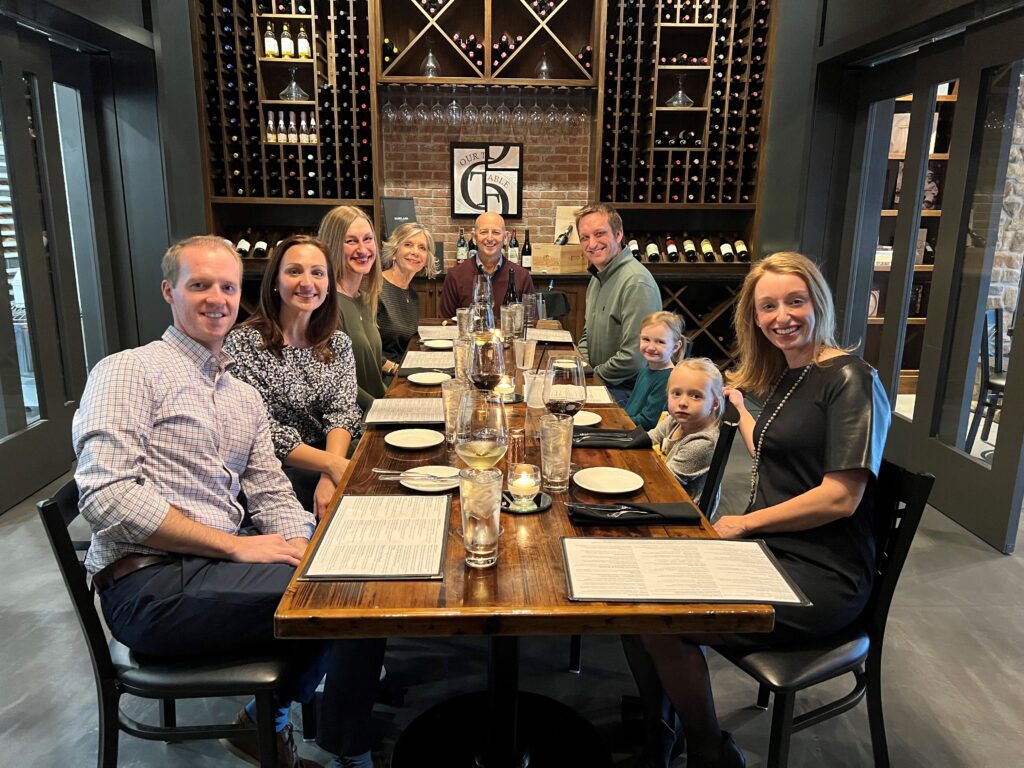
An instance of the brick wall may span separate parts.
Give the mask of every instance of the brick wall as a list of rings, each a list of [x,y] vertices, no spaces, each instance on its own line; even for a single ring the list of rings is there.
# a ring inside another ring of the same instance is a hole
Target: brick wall
[[[589,200],[592,122],[551,133],[535,133],[509,128],[501,129],[411,125],[382,122],[383,196],[409,196],[414,197],[418,220],[430,230],[435,239],[444,240],[447,258],[453,259],[459,227],[472,228],[473,220],[451,218],[451,196],[450,141],[498,141],[521,142],[524,146],[523,218],[508,220],[507,227],[516,229],[520,244],[523,238],[522,229],[530,228],[532,242],[552,242],[554,238],[555,208],[560,205],[583,205]],[[411,92],[407,100],[414,106],[418,104],[419,95]],[[425,101],[430,108],[435,101],[429,93]],[[545,111],[551,103],[541,99],[540,105]],[[522,105],[529,110],[534,104],[528,100]],[[450,96],[442,95],[441,103],[450,102]],[[563,100],[555,102],[556,107],[565,108]],[[401,100],[391,97],[394,105]]]

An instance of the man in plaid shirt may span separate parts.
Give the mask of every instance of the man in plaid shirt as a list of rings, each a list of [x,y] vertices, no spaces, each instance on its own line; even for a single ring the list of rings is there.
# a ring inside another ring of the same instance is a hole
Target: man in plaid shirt
[[[222,352],[222,342],[238,316],[242,272],[240,259],[225,239],[200,235],[173,245],[163,257],[162,295],[171,307],[174,322],[159,341],[107,357],[93,369],[72,426],[81,510],[94,531],[86,563],[99,593],[103,611],[113,636],[138,653],[167,657],[263,650],[294,660],[294,673],[277,691],[279,763],[288,767],[319,765],[297,756],[287,715],[291,700],[308,701],[326,669],[328,676],[321,713],[320,745],[337,755],[334,765],[370,767],[369,720],[384,652],[385,640],[281,641],[273,637],[273,614],[316,525],[313,516],[300,507],[274,453],[265,406],[255,389],[229,375],[232,359]],[[256,765],[259,751],[254,733],[227,740],[226,747]],[[245,511],[237,497],[244,491],[255,534],[241,528]],[[253,701],[237,715],[240,723],[256,719]]]

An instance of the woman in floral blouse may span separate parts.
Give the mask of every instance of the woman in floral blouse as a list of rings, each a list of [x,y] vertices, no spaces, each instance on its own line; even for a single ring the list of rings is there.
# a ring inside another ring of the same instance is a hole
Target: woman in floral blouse
[[[314,237],[302,235],[286,238],[275,248],[263,278],[259,309],[228,336],[224,348],[236,363],[231,373],[258,389],[269,412],[272,441],[301,502],[320,519],[348,464],[347,454],[352,437],[358,433],[362,414],[356,402],[357,389],[352,344],[348,336],[338,329],[337,299],[327,246]]]

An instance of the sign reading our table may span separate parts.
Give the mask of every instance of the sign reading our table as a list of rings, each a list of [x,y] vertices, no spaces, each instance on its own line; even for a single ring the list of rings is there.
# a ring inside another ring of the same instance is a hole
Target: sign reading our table
[[[487,211],[496,212],[507,217],[521,217],[523,168],[523,145],[519,143],[502,143],[451,142],[452,217],[475,217]]]

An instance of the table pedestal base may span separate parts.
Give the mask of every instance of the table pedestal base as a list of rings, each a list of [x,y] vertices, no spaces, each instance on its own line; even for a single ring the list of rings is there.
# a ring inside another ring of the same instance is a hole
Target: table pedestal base
[[[516,741],[518,749],[515,754],[481,754],[490,726],[490,693],[480,692],[456,697],[433,707],[418,717],[403,731],[394,748],[391,763],[392,768],[432,768],[443,765],[447,768],[564,768],[570,766],[586,766],[590,768],[611,768],[610,756],[594,726],[570,708],[547,697],[531,693],[518,692]]]

